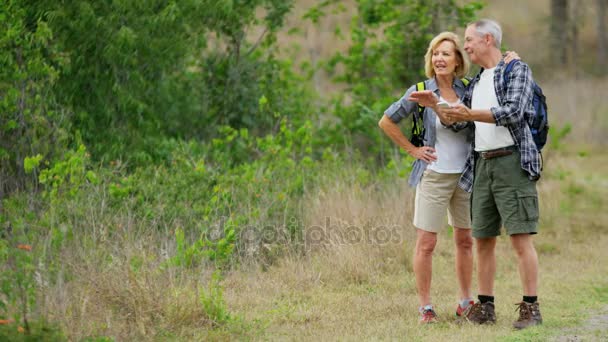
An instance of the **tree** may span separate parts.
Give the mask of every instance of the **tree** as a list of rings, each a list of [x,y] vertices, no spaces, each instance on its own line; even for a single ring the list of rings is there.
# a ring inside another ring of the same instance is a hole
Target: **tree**
[[[177,112],[186,115],[192,115],[195,108],[179,90],[189,90],[180,87],[187,79],[184,74],[194,53],[201,50],[205,43],[204,25],[209,21],[205,6],[209,1],[190,0],[186,1],[120,1],[77,1],[35,2],[30,5],[31,20],[41,19],[47,21],[55,36],[54,43],[62,50],[68,60],[69,67],[62,71],[53,90],[63,105],[74,110],[74,132],[78,132],[94,155],[100,159],[106,153],[112,158],[124,157],[131,153],[145,159],[157,150],[153,142],[170,130],[179,119],[171,115]]]
[[[597,26],[598,42],[597,57],[598,63],[603,72],[608,72],[608,36],[606,24],[607,17],[606,19],[608,4],[608,0],[597,0],[598,11],[597,12]]]
[[[280,106],[289,108],[290,98],[280,76],[286,69],[272,54],[275,33],[283,24],[283,19],[291,8],[292,1],[274,0],[237,0],[227,1],[205,0],[142,0],[90,1],[32,1],[25,4],[29,22],[45,21],[54,34],[53,44],[65,56],[67,67],[62,70],[53,86],[53,92],[62,105],[73,110],[73,132],[79,134],[95,158],[118,158],[141,162],[162,159],[170,153],[162,146],[164,139],[211,139],[220,125],[228,124],[237,127],[267,127],[275,123],[271,113]],[[246,40],[250,29],[261,26],[263,32],[255,42]],[[264,95],[268,100],[270,112],[260,110],[259,101]],[[258,52],[258,47],[263,47],[264,53]]]
[[[205,121],[213,123],[209,128],[215,128],[221,125],[227,125],[237,128],[249,128],[255,133],[266,131],[275,128],[278,122],[275,113],[291,116],[296,112],[307,112],[306,97],[294,96],[295,93],[303,95],[299,80],[291,72],[289,64],[278,59],[275,55],[276,32],[283,26],[285,16],[292,9],[293,0],[239,0],[231,7],[219,2],[207,10],[213,14],[208,30],[216,34],[217,40],[214,49],[208,49],[200,60],[200,65],[204,72],[201,80],[203,93],[200,97],[205,111],[204,115]],[[245,39],[257,25],[261,31],[251,43]],[[264,18],[259,18],[259,8],[265,8]],[[208,136],[214,133],[209,129],[199,130]]]
[[[44,20],[32,20],[28,15],[28,8],[20,1],[8,1],[0,7],[0,99],[0,173],[0,200],[13,191],[23,189],[29,184],[36,184],[36,174],[30,176],[26,174],[24,164],[28,160],[32,163],[31,167],[60,153],[67,143],[70,115],[70,110],[60,106],[51,90],[65,64],[65,57],[52,45],[53,33]]]
[[[568,0],[551,0],[551,46],[553,61],[556,65],[566,66],[568,61],[568,48],[569,44],[568,33],[569,24],[568,7]]]

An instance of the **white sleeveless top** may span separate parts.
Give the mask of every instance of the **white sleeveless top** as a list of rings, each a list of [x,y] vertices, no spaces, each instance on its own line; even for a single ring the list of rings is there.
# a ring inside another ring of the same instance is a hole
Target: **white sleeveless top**
[[[437,115],[436,122],[436,138],[435,147],[437,159],[436,161],[428,165],[428,169],[429,169],[438,173],[461,173],[464,169],[467,158],[469,145],[466,140],[466,130],[455,132],[449,128],[445,128],[441,123],[439,118]],[[461,102],[459,101],[454,103],[450,103],[451,106]],[[441,101],[447,101],[441,97]]]

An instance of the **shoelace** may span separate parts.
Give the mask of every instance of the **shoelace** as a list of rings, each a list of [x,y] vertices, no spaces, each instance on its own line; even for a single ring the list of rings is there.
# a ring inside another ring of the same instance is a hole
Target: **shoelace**
[[[479,303],[475,303],[471,305],[463,312],[463,316],[468,317],[469,317],[469,315],[481,314],[482,310],[482,305]]]
[[[530,308],[527,303],[523,302],[521,302],[514,305],[518,305],[518,309],[517,307],[515,311],[519,311],[519,317],[518,321],[521,321],[530,319],[532,315]]]
[[[430,309],[426,310],[423,310],[422,316],[427,319],[433,319],[437,316],[436,315],[434,311],[435,310]]]
[[[423,310],[423,315],[429,315],[429,314],[434,316],[435,314],[434,310],[430,309],[426,309],[428,310]]]

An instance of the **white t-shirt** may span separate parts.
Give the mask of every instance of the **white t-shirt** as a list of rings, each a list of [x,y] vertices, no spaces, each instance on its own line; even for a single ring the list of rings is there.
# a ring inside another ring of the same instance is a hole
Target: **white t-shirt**
[[[475,150],[479,152],[491,150],[514,145],[515,144],[509,130],[503,126],[498,126],[493,123],[488,123],[475,121]],[[472,97],[471,109],[488,109],[499,106],[494,85],[494,72],[495,68],[485,69],[482,73],[479,81],[475,86]]]
[[[455,133],[453,130],[444,128],[440,121],[439,116],[436,119],[436,138],[435,147],[437,159],[434,163],[429,164],[427,168],[438,173],[460,173],[464,170],[464,166],[466,162],[468,153],[468,145],[466,139],[467,138],[466,129]],[[440,97],[440,100],[444,101],[446,100]],[[453,105],[461,101],[450,104]]]

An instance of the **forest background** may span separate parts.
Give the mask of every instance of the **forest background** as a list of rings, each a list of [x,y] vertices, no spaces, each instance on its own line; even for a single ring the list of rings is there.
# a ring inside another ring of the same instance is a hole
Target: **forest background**
[[[597,339],[606,334],[608,313],[607,244],[605,200],[608,190],[608,154],[606,150],[608,121],[607,0],[496,1],[414,0],[311,0],[49,1],[3,0],[0,13],[0,340],[80,340],[89,341],[243,339],[367,339],[458,340],[462,338],[512,340],[559,339],[573,335]],[[541,263],[541,295],[545,325],[522,332],[511,332],[512,306],[520,297],[514,258],[507,242],[500,240],[497,289],[499,324],[486,328],[458,326],[450,315],[456,301],[449,226],[441,236],[434,267],[434,297],[443,322],[426,330],[419,329],[410,256],[415,235],[411,226],[413,192],[405,184],[413,159],[397,149],[376,127],[381,115],[410,85],[424,79],[423,58],[430,38],[446,29],[462,34],[466,23],[480,17],[496,18],[504,27],[503,49],[517,50],[547,94],[551,126],[550,141],[544,151],[545,167],[539,186],[542,214],[537,242]]]

